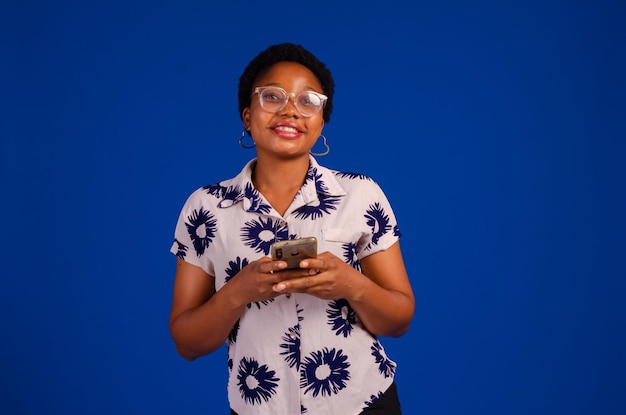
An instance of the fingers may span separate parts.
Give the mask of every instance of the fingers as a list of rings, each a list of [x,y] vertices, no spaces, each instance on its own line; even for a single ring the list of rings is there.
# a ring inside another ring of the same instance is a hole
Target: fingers
[[[317,256],[319,257],[302,260],[299,265],[301,267],[297,270],[287,270],[280,273],[283,279],[272,286],[273,291],[279,293],[306,293],[323,299],[340,298],[345,295],[346,285],[346,279],[342,277],[351,271],[352,268],[341,260],[333,256],[321,254]]]
[[[297,276],[286,278],[273,285],[272,290],[280,293],[287,292],[298,292],[305,293],[314,288],[322,281],[317,278],[320,270],[314,269],[309,269],[306,274],[299,273]]]
[[[265,257],[249,264],[241,273],[241,278],[239,281],[242,285],[242,289],[248,293],[248,302],[264,301],[275,297],[283,293],[273,291],[273,286],[285,278],[282,271],[287,267],[286,261],[273,261]]]
[[[262,258],[258,263],[255,269],[257,273],[264,274],[271,274],[277,271],[281,271],[287,267],[287,263],[284,261],[273,261],[268,258]]]
[[[300,262],[299,268],[286,270],[287,263],[283,261],[269,261],[261,263],[258,269],[261,273],[264,271],[271,274],[273,278],[270,280],[274,282],[272,286],[272,290],[277,293],[287,294],[295,292],[299,292],[303,293],[315,288],[319,283],[317,276],[321,271],[325,261],[318,259],[308,259]]]

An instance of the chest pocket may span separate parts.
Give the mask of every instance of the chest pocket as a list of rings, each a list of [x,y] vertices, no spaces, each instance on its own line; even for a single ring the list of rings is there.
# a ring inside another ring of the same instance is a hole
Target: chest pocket
[[[347,244],[352,244],[357,253],[362,249],[363,240],[362,242],[363,235],[362,233],[347,229],[339,228],[327,228],[322,230],[322,236],[324,247],[325,249],[335,253],[345,250]]]

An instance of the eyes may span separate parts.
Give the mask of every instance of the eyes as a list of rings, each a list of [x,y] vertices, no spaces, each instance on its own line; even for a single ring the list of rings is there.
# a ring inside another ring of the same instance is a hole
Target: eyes
[[[300,93],[295,96],[295,101],[299,104],[311,108],[316,108],[322,106],[322,101],[320,97],[314,92],[310,91],[306,91]],[[269,103],[283,104],[287,102],[289,97],[287,93],[281,94],[275,91],[264,91],[261,96],[261,99]]]
[[[269,102],[274,102],[276,103],[281,102],[285,100],[285,96],[280,96],[274,91],[269,91],[267,90],[261,93],[261,99],[266,101]]]
[[[305,92],[298,95],[296,98],[299,104],[302,105],[312,108],[316,108],[321,106],[322,102],[319,96],[312,92],[308,93]]]
[[[303,116],[308,117],[312,116],[322,110],[327,100],[325,95],[312,91],[304,91],[297,93],[287,93],[283,88],[272,86],[258,87],[253,91],[258,94],[261,106],[267,111],[275,113],[283,109],[287,103],[290,97],[292,97],[295,107]]]

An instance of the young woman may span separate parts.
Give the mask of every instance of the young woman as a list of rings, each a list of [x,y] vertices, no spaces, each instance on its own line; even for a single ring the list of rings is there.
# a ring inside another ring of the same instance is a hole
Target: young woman
[[[414,299],[398,241],[400,234],[390,203],[376,183],[365,175],[339,172],[320,166],[310,151],[319,139],[328,147],[322,132],[331,115],[334,84],[330,71],[315,56],[299,45],[287,43],[269,47],[250,62],[239,81],[239,107],[244,129],[240,144],[256,150],[256,155],[236,177],[197,189],[186,201],[177,224],[172,252],[178,256],[170,321],[170,331],[180,354],[189,361],[212,352],[227,342],[229,371],[228,394],[232,414],[311,415],[401,414],[394,380],[396,365],[385,353],[378,336],[401,336],[407,331],[414,312]],[[288,262],[269,258],[273,242],[313,236],[317,241],[317,256],[301,260],[297,269],[285,269]]]

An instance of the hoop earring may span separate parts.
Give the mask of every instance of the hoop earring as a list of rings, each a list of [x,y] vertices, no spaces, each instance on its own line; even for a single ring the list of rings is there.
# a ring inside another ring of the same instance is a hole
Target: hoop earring
[[[310,154],[314,156],[323,156],[327,155],[330,151],[330,148],[327,142],[327,139],[323,134],[319,136],[322,138],[325,149],[322,153],[315,153],[312,151],[310,151]]]
[[[254,140],[252,145],[246,145],[243,143],[244,137],[245,139],[246,130],[244,129],[238,142],[241,147],[245,149],[251,149],[255,147],[255,145]]]

